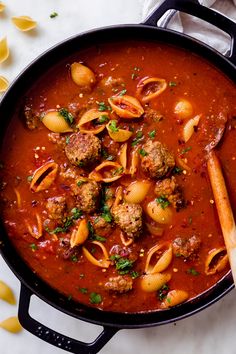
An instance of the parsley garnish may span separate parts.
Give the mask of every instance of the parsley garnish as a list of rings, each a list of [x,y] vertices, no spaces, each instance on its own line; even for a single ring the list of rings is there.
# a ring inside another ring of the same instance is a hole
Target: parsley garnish
[[[45,230],[50,234],[64,233],[67,232],[70,227],[73,223],[73,221],[78,219],[83,215],[81,210],[80,210],[77,208],[73,208],[71,211],[72,215],[67,217],[66,218],[62,220],[63,224],[63,226],[56,227],[55,229],[51,230],[50,229],[46,227]]]
[[[102,124],[108,121],[109,119],[107,115],[101,115],[98,119],[98,123],[101,124]]]
[[[87,288],[81,287],[83,288],[79,288],[79,291],[83,294],[87,294],[88,290]]]
[[[90,294],[90,302],[93,304],[98,304],[102,302],[102,298],[100,294],[93,292]]]
[[[138,131],[135,138],[134,137],[132,144],[131,142],[132,147],[133,147],[140,143],[141,139],[143,138],[143,134],[142,131]]]
[[[187,273],[194,276],[198,276],[200,273],[198,271],[197,272],[195,268],[189,268],[187,271]]]
[[[181,152],[181,154],[185,154],[186,153],[192,149],[191,145],[190,147],[188,147],[184,148]]]
[[[151,139],[155,139],[154,138],[156,134],[156,130],[153,130],[148,133],[148,134]]]
[[[59,114],[64,118],[67,123],[71,125],[73,123],[74,119],[73,115],[65,108],[61,108],[59,111]]]
[[[183,169],[177,166],[175,166],[172,171],[173,174],[181,174],[183,170]]]
[[[106,238],[100,236],[95,233],[92,223],[89,220],[88,223],[87,223],[89,231],[91,241],[92,240],[94,240],[102,242],[106,242]]]
[[[160,203],[161,208],[164,209],[170,205],[170,203],[168,199],[164,196],[159,196],[161,197],[156,198],[156,201],[159,205]]]
[[[31,243],[33,244],[30,244],[30,247],[33,252],[37,250],[38,248],[36,244],[35,243]]]
[[[101,216],[105,221],[109,223],[112,222],[112,217],[109,206],[106,204],[105,203],[102,207],[102,212]]]
[[[117,121],[115,120],[111,120],[109,124],[109,129],[113,132],[118,132],[119,130],[116,124],[117,124]]]
[[[120,91],[118,95],[121,96],[125,95],[127,91],[126,89],[122,89],[124,90]]]
[[[70,136],[66,136],[66,144],[68,145],[70,141]]]
[[[120,167],[116,169],[112,172],[113,177],[114,176],[119,175],[123,173],[124,168],[122,167]]]
[[[77,256],[76,255],[72,255],[74,256],[71,256],[71,261],[73,262],[77,262],[78,260]]]
[[[58,13],[54,12],[50,14],[50,18],[54,18],[58,16]]]
[[[84,180],[81,180],[77,181],[77,186],[79,187],[83,184],[87,182]]]
[[[32,174],[31,176],[28,176],[27,179],[28,182],[31,182],[33,178]]]
[[[130,261],[129,259],[122,257],[118,255],[112,255],[110,258],[111,260],[115,262],[116,269],[117,269],[119,274],[124,275],[124,274],[128,274],[133,266],[134,261]]]
[[[99,105],[98,110],[102,112],[104,111],[111,110],[110,106],[106,105],[105,102],[98,102],[97,101],[98,107]]]
[[[72,295],[69,295],[67,299],[69,301],[73,300],[72,299]]]
[[[170,87],[176,87],[177,85],[177,83],[173,81],[170,81],[169,84]]]
[[[139,272],[135,271],[131,271],[130,274],[133,280],[134,279],[135,279],[140,276]]]
[[[143,155],[143,157],[148,155],[148,154],[144,149],[140,149],[139,152],[142,157]]]
[[[102,148],[101,152],[102,156],[103,157],[107,160],[110,161],[114,160],[114,156],[109,154],[106,149]]]
[[[164,300],[166,298],[169,288],[167,284],[164,284],[160,290],[158,292],[158,296],[160,301]]]

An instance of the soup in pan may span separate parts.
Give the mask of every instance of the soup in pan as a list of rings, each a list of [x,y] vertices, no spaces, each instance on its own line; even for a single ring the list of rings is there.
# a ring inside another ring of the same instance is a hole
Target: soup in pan
[[[213,285],[229,271],[229,264],[206,167],[206,146],[215,145],[219,138],[219,132],[225,132],[216,149],[223,168],[232,204],[236,204],[236,85],[210,64],[197,56],[186,51],[153,42],[127,41],[122,43],[104,44],[81,51],[67,60],[58,64],[40,78],[16,107],[15,114],[8,127],[1,149],[1,214],[10,239],[23,259],[36,274],[68,298],[104,310],[127,312],[137,312],[167,309],[194,298]]]

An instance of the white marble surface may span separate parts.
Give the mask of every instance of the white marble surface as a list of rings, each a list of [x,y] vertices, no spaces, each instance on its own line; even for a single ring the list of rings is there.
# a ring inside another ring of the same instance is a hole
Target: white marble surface
[[[0,75],[4,75],[11,80],[35,57],[54,44],[76,33],[101,26],[122,23],[137,23],[141,21],[144,0],[52,0],[6,0],[7,9],[4,14],[0,14],[0,36],[7,36],[12,55],[9,60],[0,66]],[[101,354],[134,354],[143,352],[151,354],[166,354],[170,353],[177,354],[236,354],[236,338],[235,334],[236,320],[236,293],[234,289],[233,291],[216,304],[196,315],[176,323],[159,327],[134,330],[122,330],[101,350]],[[78,321],[60,313],[34,297],[32,302],[31,311],[35,317],[58,331],[82,340],[89,341],[96,337],[101,327]],[[12,335],[0,329],[0,354],[60,354],[62,351],[42,341],[25,331],[17,335]],[[38,29],[30,33],[21,33],[11,25],[10,18],[15,15],[29,15],[38,21]],[[14,290],[17,297],[19,293],[19,283],[0,256],[0,278],[8,283]],[[9,316],[16,315],[18,306],[12,306],[0,301],[0,321]],[[59,16],[51,20],[49,15],[55,10]]]

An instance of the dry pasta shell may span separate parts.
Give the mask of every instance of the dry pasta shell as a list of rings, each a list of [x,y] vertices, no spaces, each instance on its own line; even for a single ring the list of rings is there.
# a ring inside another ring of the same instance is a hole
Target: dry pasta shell
[[[185,142],[185,143],[190,139],[194,132],[194,128],[198,126],[201,116],[202,115],[197,115],[193,118],[192,118],[184,125],[183,130],[183,138]]]
[[[139,118],[144,112],[143,108],[138,100],[134,97],[126,95],[122,95],[124,96],[114,96],[108,99],[108,101],[113,110],[119,117],[124,118]]]
[[[146,77],[142,79],[138,82],[137,89],[137,96],[140,98],[141,102],[146,103],[152,100],[158,96],[163,92],[164,92],[167,87],[167,83],[165,79],[158,78],[154,77]]]
[[[43,233],[42,221],[41,217],[37,212],[36,214],[37,226],[35,225],[31,226],[27,221],[26,224],[28,231],[31,235],[33,237],[36,239],[40,239],[38,238],[42,237]]]
[[[169,273],[156,273],[152,274],[148,274],[144,275],[141,279],[141,287],[143,291],[148,292],[153,292],[158,290],[171,279],[171,274]]]
[[[192,116],[193,112],[193,108],[191,103],[186,99],[180,99],[175,105],[174,109],[174,113],[178,116],[178,118],[184,119],[189,118]]]
[[[110,123],[109,122],[106,126],[108,133],[111,139],[115,141],[116,142],[124,142],[128,140],[134,134],[131,131],[123,129],[117,128],[118,129],[117,131],[113,131],[110,127]]]
[[[149,250],[147,256],[145,269],[145,273],[148,274],[160,273],[167,269],[170,264],[172,260],[173,253],[172,252],[172,245],[170,244],[164,243],[162,244],[156,245]]]
[[[126,170],[127,166],[127,147],[128,147],[127,143],[124,143],[120,148],[118,155],[119,161],[124,170]]]
[[[9,49],[7,41],[7,38],[5,37],[0,40],[0,63],[1,63],[7,60],[9,56]]]
[[[155,199],[154,201],[149,202],[146,209],[149,216],[156,222],[162,224],[167,224],[171,223],[172,217],[172,210],[171,208],[167,206],[167,207],[163,209],[160,204],[157,203]]]
[[[75,63],[71,64],[71,77],[75,84],[81,87],[90,87],[95,84],[96,80],[95,76],[92,70],[90,69],[86,66],[78,62],[73,62]]]
[[[4,11],[6,6],[4,3],[0,2],[0,13]]]
[[[0,299],[1,299],[7,302],[12,305],[14,305],[16,304],[16,300],[13,292],[9,286],[4,282],[0,280]]]
[[[34,172],[32,180],[30,184],[30,187],[31,191],[35,192],[39,192],[48,189],[54,181],[56,177],[58,170],[58,165],[53,161],[51,161],[46,163],[40,167]]]
[[[93,170],[89,175],[89,179],[92,179],[98,182],[102,182],[109,183],[117,180],[123,176],[124,170],[122,166],[119,163],[110,161],[104,161]]]
[[[5,321],[0,322],[0,327],[9,332],[14,333],[18,333],[23,330],[23,329],[20,323],[18,318],[16,317],[11,317],[4,320]]]
[[[213,249],[209,252],[205,262],[205,273],[208,275],[212,275],[225,269],[229,261],[228,258],[227,252],[225,247],[221,247],[219,248]]]
[[[107,112],[102,112],[102,113],[96,109],[91,109],[83,114],[77,125],[77,128],[83,133],[87,133],[98,134],[104,130],[106,126],[106,124],[97,125],[97,127],[95,127],[90,124],[92,121],[96,121],[99,122],[98,118],[99,119],[102,116],[107,116],[107,119],[109,119],[108,114]]]
[[[56,111],[51,111],[45,114],[42,119],[42,123],[51,131],[55,133],[61,133],[72,132],[73,130],[65,119],[59,112],[55,110]]]
[[[5,77],[1,76],[0,77],[0,93],[1,93],[5,92],[8,88],[9,87],[9,83],[7,79]]]
[[[93,256],[87,249],[87,248],[83,246],[82,248],[84,256],[86,257],[88,261],[89,261],[94,265],[103,268],[108,268],[110,264],[109,257],[108,253],[104,245],[101,242],[95,241],[90,242],[94,245],[96,245],[101,249],[102,253],[102,257],[98,259]]]
[[[89,235],[89,233],[88,224],[86,219],[82,219],[84,220],[81,220],[78,227],[74,230],[73,231],[70,240],[70,244],[71,248],[83,244],[87,239]]]
[[[164,301],[162,302],[161,307],[163,308],[167,308],[175,306],[184,302],[189,298],[189,295],[187,291],[181,290],[175,289],[177,290],[173,290],[169,291]]]
[[[15,16],[11,18],[12,22],[18,30],[25,32],[25,31],[29,31],[33,29],[37,26],[37,22],[32,19],[31,17],[27,16]]]
[[[145,198],[151,186],[151,182],[147,181],[133,181],[126,189],[126,191],[124,195],[124,199],[129,203],[134,203],[138,204],[142,202]]]

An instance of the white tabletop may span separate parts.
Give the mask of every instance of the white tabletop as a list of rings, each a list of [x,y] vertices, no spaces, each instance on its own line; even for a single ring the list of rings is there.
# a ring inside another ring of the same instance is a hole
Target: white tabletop
[[[7,7],[5,13],[0,15],[0,36],[7,36],[12,55],[9,60],[0,66],[0,75],[4,75],[11,80],[32,60],[49,47],[70,36],[92,28],[106,25],[124,23],[137,23],[141,21],[141,17],[143,1],[139,0],[56,0],[5,0]],[[179,322],[159,327],[130,330],[122,330],[115,335],[105,347],[101,350],[101,354],[135,354],[139,353],[158,354],[186,354],[232,354],[236,353],[236,338],[235,334],[236,322],[236,292],[234,290],[221,300],[209,308],[193,316]],[[31,312],[34,317],[45,324],[62,333],[84,341],[91,341],[100,333],[101,327],[86,323],[69,317],[55,310],[38,299],[33,298],[31,308]],[[60,354],[62,351],[38,339],[26,331],[15,336],[0,329],[0,354]],[[10,18],[15,15],[29,15],[39,22],[37,30],[27,33],[20,33],[11,23]],[[0,279],[6,281],[14,290],[17,297],[21,285],[0,256]],[[12,306],[0,301],[0,321],[7,317],[17,315],[17,306]],[[51,19],[50,14],[55,11],[59,14],[56,18]]]

